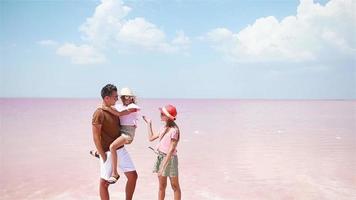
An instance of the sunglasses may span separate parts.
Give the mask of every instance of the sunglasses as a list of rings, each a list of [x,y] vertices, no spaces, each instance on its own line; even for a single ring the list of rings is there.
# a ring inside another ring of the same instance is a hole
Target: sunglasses
[[[114,96],[109,96],[116,99],[118,99],[118,95],[112,95]]]
[[[126,100],[131,100],[135,98],[132,96],[122,96],[121,98],[125,99]]]

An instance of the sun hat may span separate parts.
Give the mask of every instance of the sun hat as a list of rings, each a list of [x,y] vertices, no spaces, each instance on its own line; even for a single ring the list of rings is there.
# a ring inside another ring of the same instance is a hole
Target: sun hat
[[[177,115],[177,111],[175,107],[175,106],[169,104],[161,108],[158,109],[161,111],[162,115],[163,114],[169,118],[173,120],[175,120]]]
[[[120,92],[120,95],[123,96],[134,96],[133,92],[128,88],[122,88]]]

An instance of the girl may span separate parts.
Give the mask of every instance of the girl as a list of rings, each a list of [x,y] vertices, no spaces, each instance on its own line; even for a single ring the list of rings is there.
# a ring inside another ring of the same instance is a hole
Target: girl
[[[176,118],[177,112],[175,107],[171,105],[167,105],[160,109],[161,119],[165,124],[159,133],[154,133],[152,129],[152,122],[143,115],[143,118],[147,125],[148,129],[148,137],[149,141],[153,141],[159,138],[159,143],[157,147],[158,153],[156,162],[154,166],[154,170],[158,175],[159,186],[158,199],[163,200],[165,197],[165,193],[167,182],[167,177],[169,177],[172,188],[174,192],[174,200],[181,200],[181,193],[178,176],[178,163],[177,150],[176,148],[179,141],[180,136],[180,132],[178,127],[176,123],[174,122]]]
[[[112,174],[108,181],[110,185],[116,183],[120,176],[117,169],[118,164],[118,160],[116,150],[121,146],[125,144],[131,144],[134,138],[135,134],[136,126],[138,119],[138,112],[140,108],[135,104],[135,97],[132,91],[128,88],[123,88],[120,92],[120,96],[122,103],[115,105],[115,108],[109,107],[103,107],[103,109],[111,113],[120,118],[120,123],[121,127],[120,128],[121,136],[114,140],[110,146],[110,149],[112,161]]]

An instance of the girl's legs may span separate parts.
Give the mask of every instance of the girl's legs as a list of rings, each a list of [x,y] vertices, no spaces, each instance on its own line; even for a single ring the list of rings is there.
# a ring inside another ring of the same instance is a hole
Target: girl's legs
[[[125,144],[126,142],[126,138],[122,136],[121,136],[114,140],[110,146],[110,150],[112,159],[112,177],[117,177],[118,175],[118,173],[117,168],[118,164],[117,151],[116,153],[117,148]]]
[[[174,200],[181,200],[181,190],[180,188],[178,176],[174,176],[176,177],[170,177],[170,181],[172,189],[174,193]]]
[[[165,176],[158,176],[159,181],[159,185],[158,200],[164,200],[165,196],[165,192],[167,184],[167,177]]]

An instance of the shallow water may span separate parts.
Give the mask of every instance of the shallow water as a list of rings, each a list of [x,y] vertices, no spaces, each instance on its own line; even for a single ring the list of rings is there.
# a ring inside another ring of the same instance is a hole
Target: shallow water
[[[157,130],[161,124],[157,108],[167,103],[176,104],[179,113],[177,122],[181,129],[181,140],[178,147],[180,177],[183,199],[216,200],[258,200],[262,199],[271,200],[301,199],[306,200],[347,200],[356,199],[356,101],[266,101],[236,100],[148,100],[144,99],[139,101],[143,113],[151,118]],[[91,115],[101,100],[93,99],[0,99],[1,130],[0,135],[0,199],[98,199],[99,162],[88,154],[89,150],[94,148],[91,130]],[[158,184],[156,176],[151,171],[155,156],[147,147],[156,145],[147,141],[146,129],[141,121],[137,130],[135,141],[127,147],[139,173],[139,178],[134,199],[145,200],[156,199]],[[112,196],[117,199],[123,199],[125,178],[121,178],[118,183],[110,187]],[[172,199],[172,190],[167,186],[167,199]]]

